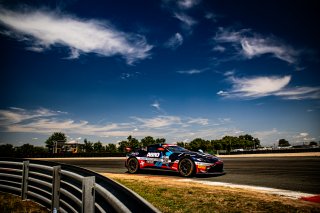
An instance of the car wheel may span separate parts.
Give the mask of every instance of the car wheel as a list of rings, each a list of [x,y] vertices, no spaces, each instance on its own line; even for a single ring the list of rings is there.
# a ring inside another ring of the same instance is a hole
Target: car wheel
[[[191,159],[187,158],[184,158],[180,160],[178,168],[179,174],[184,177],[189,177],[193,175],[195,170],[195,165],[193,161]]]
[[[128,170],[129,173],[134,174],[138,172],[139,170],[139,163],[137,159],[138,158],[129,158],[127,162],[127,166]]]

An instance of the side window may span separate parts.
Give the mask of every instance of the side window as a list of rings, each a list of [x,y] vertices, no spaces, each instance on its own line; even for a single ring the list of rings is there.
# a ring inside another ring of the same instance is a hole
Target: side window
[[[149,146],[147,151],[150,152],[158,152],[157,148],[160,146]]]
[[[160,145],[155,145],[153,146],[149,146],[148,149],[147,157],[154,158],[158,158],[162,156],[161,152],[158,150],[159,146]]]

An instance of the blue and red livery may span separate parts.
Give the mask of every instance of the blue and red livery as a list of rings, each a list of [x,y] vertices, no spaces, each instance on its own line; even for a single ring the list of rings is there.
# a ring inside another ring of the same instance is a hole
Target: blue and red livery
[[[177,171],[181,176],[188,177],[198,174],[213,174],[220,175],[224,174],[223,169],[223,161],[214,155],[206,154],[200,151],[196,152],[190,151],[182,147],[176,145],[162,144],[153,144],[155,145],[150,145],[144,148],[139,148],[132,151],[126,156],[126,160],[125,164],[130,174],[138,173],[140,169],[150,168]]]

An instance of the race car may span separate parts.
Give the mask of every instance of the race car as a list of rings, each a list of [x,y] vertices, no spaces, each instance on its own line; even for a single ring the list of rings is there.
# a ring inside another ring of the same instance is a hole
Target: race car
[[[179,172],[180,175],[184,177],[189,177],[198,174],[213,174],[220,175],[224,174],[223,167],[223,161],[217,157],[212,155],[203,153],[202,151],[196,152],[190,151],[182,147],[176,145],[162,144],[153,144],[155,145],[150,145],[144,148],[135,149],[127,148],[129,152],[126,157],[125,165],[131,174],[138,173],[140,169],[146,169],[144,168],[154,169],[158,169],[169,170]]]

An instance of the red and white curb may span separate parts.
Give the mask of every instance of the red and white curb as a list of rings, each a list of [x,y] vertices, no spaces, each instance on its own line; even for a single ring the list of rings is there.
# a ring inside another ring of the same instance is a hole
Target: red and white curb
[[[263,187],[246,185],[236,184],[221,182],[215,182],[199,180],[187,179],[176,180],[182,182],[187,182],[198,183],[206,185],[215,186],[219,186],[233,188],[249,190],[257,191],[262,192],[268,194],[277,195],[288,198],[293,199],[300,199],[308,201],[320,203],[320,195],[306,193],[280,189],[271,188],[267,187]]]

